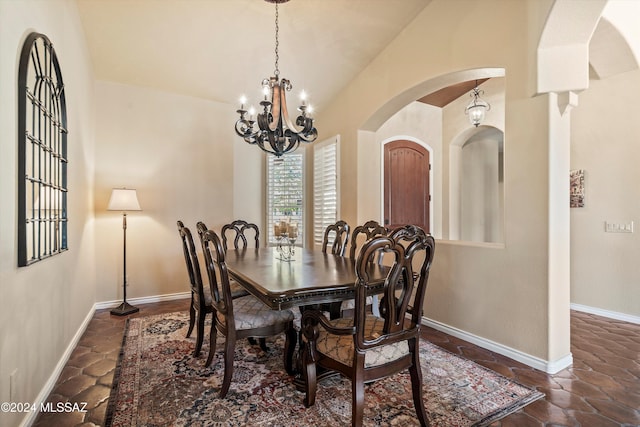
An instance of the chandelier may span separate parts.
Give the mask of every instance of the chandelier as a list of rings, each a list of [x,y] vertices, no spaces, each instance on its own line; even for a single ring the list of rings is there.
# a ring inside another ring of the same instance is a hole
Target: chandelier
[[[486,111],[489,111],[491,108],[490,104],[480,98],[480,94],[484,94],[483,90],[478,89],[478,82],[476,79],[475,86],[470,94],[472,100],[469,105],[465,109],[465,114],[469,116],[470,123],[476,127],[478,127],[484,119]]]
[[[286,99],[286,91],[292,90],[292,84],[288,79],[280,78],[278,64],[279,57],[278,52],[279,43],[278,38],[279,31],[278,20],[278,4],[286,2],[290,0],[264,0],[270,3],[275,3],[275,67],[274,76],[262,80],[264,98],[260,103],[263,111],[257,115],[257,120],[254,118],[255,112],[252,106],[248,112],[245,108],[246,98],[241,98],[241,107],[236,112],[241,116],[235,125],[235,132],[248,143],[257,146],[264,151],[279,157],[286,153],[293,151],[299,146],[300,142],[309,143],[313,142],[318,135],[311,116],[311,107],[307,105],[304,92],[301,97],[301,104],[298,108],[299,114],[294,123],[289,116]]]

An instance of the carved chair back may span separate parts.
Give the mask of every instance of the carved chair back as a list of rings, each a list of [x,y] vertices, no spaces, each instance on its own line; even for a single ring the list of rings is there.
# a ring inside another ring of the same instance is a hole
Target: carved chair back
[[[243,249],[249,247],[249,239],[253,240],[256,248],[260,247],[259,238],[260,234],[258,225],[242,220],[234,220],[233,222],[224,225],[221,230],[222,244],[225,251],[228,249],[228,243],[232,238],[233,244],[233,249]]]
[[[202,277],[194,240],[192,234],[182,221],[178,220],[177,224],[180,237],[181,237],[184,255],[192,293],[192,301],[201,306],[203,306],[205,302]]]
[[[355,260],[359,250],[365,242],[375,236],[386,235],[388,231],[385,227],[381,225],[376,221],[371,220],[354,228],[351,237],[349,257]],[[377,256],[376,262],[381,262],[381,258],[379,254],[376,254]]]
[[[322,251],[326,253],[329,243],[332,238],[331,250],[331,254],[344,256],[349,239],[350,226],[344,221],[340,220],[334,224],[329,225],[325,230],[323,238]]]
[[[191,288],[190,321],[186,337],[190,337],[195,325],[197,324],[197,330],[196,343],[194,349],[194,356],[198,356],[201,350],[203,342],[205,318],[207,314],[213,311],[211,303],[210,293],[204,288],[200,266],[194,241],[192,234],[182,221],[178,220],[177,224],[182,243],[183,251]]]
[[[219,236],[212,230],[202,230],[201,240],[210,287],[213,300],[213,306],[220,315],[218,319],[225,318],[227,323],[233,325],[233,299],[231,294],[229,276],[225,261],[225,250],[222,242]]]
[[[356,262],[357,287],[355,308],[356,348],[364,350],[419,336],[424,300],[430,267],[434,256],[435,244],[433,237],[417,226],[409,225],[390,231],[389,236],[376,236],[363,245]],[[380,251],[392,258],[393,263],[385,281],[383,296],[380,302],[380,313],[385,322],[380,337],[371,338],[364,335],[364,322],[366,315],[366,297],[369,284],[368,267],[371,257]],[[418,268],[414,275],[414,265]]]

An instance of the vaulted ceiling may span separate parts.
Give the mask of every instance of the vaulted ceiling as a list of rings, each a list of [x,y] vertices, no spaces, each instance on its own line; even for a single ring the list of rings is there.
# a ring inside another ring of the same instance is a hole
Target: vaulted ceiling
[[[86,35],[94,71],[97,79],[144,86],[234,104],[245,94],[249,100],[261,100],[261,80],[273,75],[275,58],[275,4],[259,0],[76,0]],[[280,76],[292,80],[294,95],[304,89],[315,107],[320,108],[339,92],[391,42],[431,0],[292,0],[279,5],[279,62]]]
[[[261,81],[273,75],[275,66],[275,4],[262,0],[76,0],[97,79],[143,86],[237,105],[242,94],[255,103],[261,98]],[[280,76],[291,80],[294,86],[291,99],[303,89],[307,92],[311,104],[317,109],[323,107],[381,52],[432,0],[291,0],[279,5],[279,64]],[[640,11],[640,1],[617,0],[609,2],[590,43],[591,78],[600,78],[637,68],[640,45],[640,31],[636,21]],[[471,90],[476,81],[467,81],[426,96],[419,101],[441,107]]]

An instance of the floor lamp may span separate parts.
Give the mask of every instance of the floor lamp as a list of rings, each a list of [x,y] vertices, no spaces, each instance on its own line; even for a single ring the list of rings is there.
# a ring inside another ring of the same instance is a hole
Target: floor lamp
[[[139,211],[141,210],[135,189],[113,189],[107,210],[122,211],[123,215],[123,300],[122,304],[112,309],[109,313],[121,316],[131,314],[139,311],[139,308],[133,306],[127,303],[126,299],[127,287],[126,256],[126,235],[127,223],[126,218],[127,214],[126,211]]]

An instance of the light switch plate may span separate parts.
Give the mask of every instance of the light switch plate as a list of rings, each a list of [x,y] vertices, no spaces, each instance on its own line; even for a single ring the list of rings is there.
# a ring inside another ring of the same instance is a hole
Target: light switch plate
[[[617,223],[613,222],[605,221],[605,232],[616,233],[634,233],[634,223],[633,221],[622,223]]]

